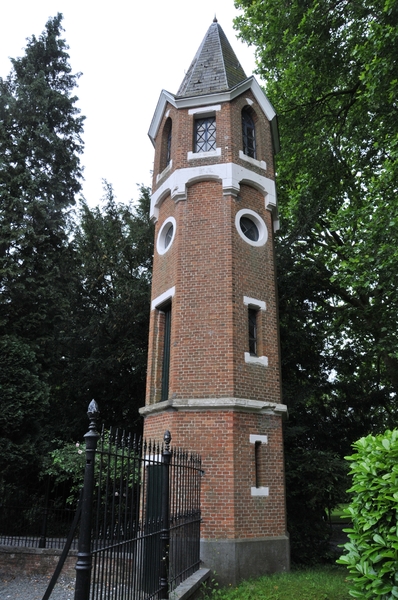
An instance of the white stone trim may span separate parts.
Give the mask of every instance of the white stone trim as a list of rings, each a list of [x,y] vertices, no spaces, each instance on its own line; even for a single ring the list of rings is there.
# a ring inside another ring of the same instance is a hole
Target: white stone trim
[[[214,150],[203,152],[195,152],[189,151],[187,154],[187,160],[204,159],[221,156],[221,148],[217,148]]]
[[[157,183],[166,176],[169,171],[171,171],[172,167],[172,159],[171,159],[168,164],[163,171],[156,176],[156,183]]]
[[[251,496],[255,496],[262,497],[269,496],[269,487],[261,487],[257,488],[255,487],[251,487]]]
[[[252,444],[256,444],[254,443],[259,442],[262,444],[268,444],[268,436],[266,435],[264,435],[250,434],[250,443]]]
[[[175,218],[171,216],[166,219],[163,224],[158,234],[156,242],[156,249],[159,255],[164,255],[171,247],[173,243],[175,237],[177,225]],[[170,224],[173,226],[173,230],[172,237],[167,247],[165,247],[165,241],[167,225]]]
[[[217,398],[187,398],[171,399],[164,401],[147,405],[143,407],[139,408],[139,414],[144,415],[160,412],[172,408],[176,410],[186,410],[205,411],[214,410],[218,411],[223,410],[234,410],[240,412],[253,412],[261,414],[274,414],[283,416],[287,416],[287,406],[282,404],[244,398],[226,397],[221,397]]]
[[[157,308],[163,304],[165,302],[175,296],[175,286],[173,286],[153,300],[152,299],[151,306],[151,310],[153,310]]]
[[[192,115],[204,113],[211,113],[216,112],[221,110],[221,104],[216,104],[218,105],[207,106],[203,106],[195,108],[189,109],[188,112],[189,115]]]
[[[239,157],[240,159],[245,161],[264,170],[266,170],[266,162],[261,160],[262,161],[253,158],[245,154],[244,154],[242,150],[239,150]]]
[[[255,78],[251,76],[236,86],[231,90],[214,94],[203,95],[196,97],[185,97],[179,98],[169,92],[162,90],[155,111],[149,130],[148,134],[154,146],[155,141],[164,113],[167,102],[178,109],[184,108],[193,109],[197,107],[203,107],[206,112],[212,109],[208,107],[225,102],[229,102],[249,90],[251,90],[264,114],[271,123],[277,114]],[[274,144],[277,151],[279,144],[279,139],[274,139]]]
[[[245,363],[252,364],[260,365],[266,367],[268,366],[268,357],[264,356],[254,356],[249,353],[250,352],[245,352],[244,355]]]
[[[235,219],[235,225],[239,235],[243,240],[250,245],[255,247],[259,247],[263,246],[267,242],[268,236],[268,231],[265,223],[261,216],[257,214],[257,213],[250,209],[242,209],[237,212]],[[256,242],[250,239],[243,233],[240,223],[240,219],[245,216],[248,216],[251,220],[257,226],[259,234],[259,238]]]
[[[187,188],[196,182],[210,180],[221,180],[223,188],[223,194],[237,196],[240,190],[240,185],[243,183],[251,185],[264,194],[265,208],[273,213],[274,219],[274,230],[276,231],[279,227],[279,222],[277,212],[277,203],[275,182],[271,179],[256,173],[249,169],[234,163],[218,163],[220,164],[189,167],[175,170],[160,186],[151,196],[151,202],[150,215],[153,220],[157,220],[159,213],[159,208],[163,200],[169,195],[175,202],[187,200]]]
[[[251,306],[258,308],[260,310],[266,311],[266,305],[265,301],[259,300],[251,297],[243,296],[243,301],[244,305]]]

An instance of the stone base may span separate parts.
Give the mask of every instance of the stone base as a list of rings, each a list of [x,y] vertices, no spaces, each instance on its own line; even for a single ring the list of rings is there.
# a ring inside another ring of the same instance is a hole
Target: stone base
[[[287,536],[247,539],[201,540],[201,555],[202,565],[212,570],[217,581],[222,586],[235,585],[244,579],[254,578],[277,572],[290,571],[290,556],[289,537]]]

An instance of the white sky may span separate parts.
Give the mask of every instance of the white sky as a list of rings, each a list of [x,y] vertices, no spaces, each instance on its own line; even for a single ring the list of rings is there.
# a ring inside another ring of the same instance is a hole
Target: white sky
[[[153,0],[98,2],[92,4],[84,0],[3,0],[0,4],[0,77],[6,77],[11,69],[9,58],[23,55],[27,38],[34,34],[38,37],[43,30],[48,19],[60,12],[64,15],[64,36],[69,46],[70,60],[73,72],[83,72],[76,93],[82,113],[86,118],[84,130],[85,152],[81,159],[85,178],[83,193],[90,205],[96,205],[102,196],[102,178],[113,184],[118,201],[126,202],[138,196],[136,184],[151,185],[151,171],[153,163],[153,147],[147,134],[161,90],[176,93],[197,50],[215,15],[236,53],[247,75],[251,75],[255,67],[254,50],[238,41],[232,26],[233,18],[238,14],[232,0]]]

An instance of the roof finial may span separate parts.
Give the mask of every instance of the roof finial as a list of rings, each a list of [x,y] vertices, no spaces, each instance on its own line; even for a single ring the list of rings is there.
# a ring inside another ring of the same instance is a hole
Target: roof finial
[[[213,20],[213,23],[217,23],[218,21],[216,17],[216,13]]]

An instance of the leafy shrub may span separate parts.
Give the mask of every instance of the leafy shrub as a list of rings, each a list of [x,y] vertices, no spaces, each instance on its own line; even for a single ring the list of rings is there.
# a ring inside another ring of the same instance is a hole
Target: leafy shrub
[[[378,598],[385,600],[398,597],[398,430],[393,430],[381,435],[363,437],[352,445],[357,452],[346,459],[352,461],[350,474],[353,478],[353,485],[349,491],[353,496],[351,503],[345,510],[345,515],[352,519],[352,529],[344,529],[349,535],[349,542],[344,545],[346,553],[336,562],[346,565],[350,573],[348,579],[353,583],[349,593],[355,598],[372,599]]]
[[[139,459],[136,452],[127,441],[122,432],[103,429],[97,444],[95,486],[100,486],[103,494],[106,488],[117,486],[112,492],[118,495],[120,486],[131,487],[139,478]],[[48,475],[52,477],[56,484],[69,481],[70,487],[70,494],[66,501],[72,505],[77,501],[80,490],[83,486],[86,458],[86,443],[64,442],[58,441],[59,447],[50,452],[44,461],[43,476]],[[98,471],[102,471],[102,477],[98,477]],[[111,485],[108,483],[112,480]]]
[[[85,443],[64,442],[58,441],[59,447],[50,452],[44,461],[42,476],[51,476],[56,485],[67,481],[70,485],[70,494],[67,499],[67,503],[74,504],[78,497],[79,491],[83,484],[86,456],[86,447]]]

